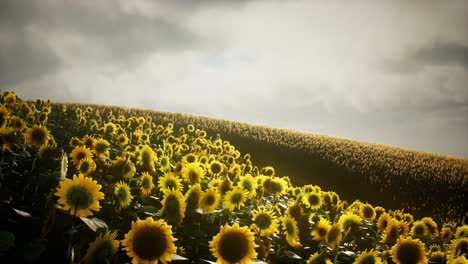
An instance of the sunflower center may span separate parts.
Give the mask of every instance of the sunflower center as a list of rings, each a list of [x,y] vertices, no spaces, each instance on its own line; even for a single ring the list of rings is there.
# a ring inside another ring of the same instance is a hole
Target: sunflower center
[[[216,174],[220,173],[221,171],[221,167],[219,163],[213,163],[210,168],[213,173]]]
[[[151,161],[151,157],[150,153],[146,152],[148,151],[143,151],[142,155],[142,159],[144,164],[149,164]]]
[[[374,216],[374,212],[373,208],[369,207],[370,206],[365,206],[362,211],[364,218],[369,219],[373,217]]]
[[[124,201],[126,200],[128,196],[128,192],[123,188],[119,188],[118,193],[117,191],[117,196],[119,201]]]
[[[138,257],[145,260],[155,260],[160,258],[167,249],[168,246],[164,232],[158,227],[146,226],[134,233],[133,239],[133,249]]]
[[[80,171],[81,173],[85,173],[89,170],[90,166],[89,162],[85,161],[84,163],[83,161],[80,167]]]
[[[308,202],[309,202],[311,206],[315,206],[319,204],[320,203],[320,199],[318,195],[314,194],[312,194],[308,196]]]
[[[97,143],[95,147],[96,151],[99,153],[103,153],[107,150],[108,146],[106,144],[102,143]]]
[[[292,223],[293,222],[288,221],[286,224],[286,230],[287,234],[292,236],[293,235],[295,234],[295,229]]]
[[[424,255],[423,256],[424,252],[422,252],[417,243],[411,242],[406,242],[401,244],[397,250],[396,258],[401,262],[399,263],[418,263]]]
[[[374,256],[370,255],[369,255],[367,256],[366,256],[360,260],[359,264],[375,264],[376,262],[376,258]]]
[[[246,180],[245,179],[242,183],[242,187],[247,190],[247,191],[252,192],[253,186],[252,188],[252,183],[250,181]]]
[[[242,201],[243,196],[242,193],[238,192],[237,192],[233,194],[232,194],[230,198],[230,202],[237,205],[241,203]]]
[[[220,256],[225,260],[229,262],[234,263],[238,262],[246,256],[248,252],[248,241],[242,233],[238,232],[228,232],[222,236],[219,242],[218,249]]]
[[[172,195],[169,195],[166,200],[165,204],[164,209],[168,215],[176,217],[179,216],[180,212],[179,214],[180,206],[179,201],[176,196]]]
[[[82,160],[82,159],[86,158],[86,153],[82,152],[78,152],[77,154],[77,158],[78,160]]]
[[[164,186],[168,189],[178,190],[177,189],[177,184],[173,179],[169,179],[164,182]]]
[[[255,224],[261,229],[268,229],[270,227],[271,223],[271,219],[269,215],[264,213],[257,215],[257,217],[255,219]]]
[[[325,228],[321,227],[320,226],[317,230],[317,235],[318,233],[319,237],[323,237],[327,235],[327,230]]]
[[[148,190],[150,187],[150,183],[148,178],[146,177],[144,177],[142,181],[142,188],[146,190]]]
[[[168,159],[166,158],[162,158],[160,161],[162,167],[163,167],[167,166],[168,162]]]
[[[77,185],[70,187],[66,194],[67,203],[73,208],[78,209],[88,209],[91,204],[92,204],[93,200],[93,196],[91,192],[89,190],[82,186],[75,186]]]
[[[425,232],[425,226],[420,225],[416,225],[418,226],[415,226],[413,230],[415,235],[423,235]]]
[[[41,129],[34,129],[31,134],[32,141],[41,143],[45,141],[46,137],[46,136],[45,132]]]
[[[194,170],[193,169],[189,171],[188,176],[190,177],[188,177],[191,183],[198,182],[198,173]]]
[[[203,204],[209,206],[210,206],[214,204],[216,200],[214,195],[210,194],[206,195],[205,195],[203,199]]]
[[[283,191],[283,187],[280,182],[275,181],[271,181],[269,185],[270,190],[274,193],[281,193]]]
[[[195,161],[195,156],[193,155],[189,155],[188,157],[187,155],[186,161],[190,163],[196,162]]]

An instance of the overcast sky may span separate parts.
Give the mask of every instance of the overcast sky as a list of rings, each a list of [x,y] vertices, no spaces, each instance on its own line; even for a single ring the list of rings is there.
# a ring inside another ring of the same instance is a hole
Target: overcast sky
[[[0,0],[0,88],[16,91],[23,99],[49,98],[56,102],[76,102],[121,105],[189,113],[279,127],[296,129],[435,152],[468,157],[468,29],[468,1],[310,1],[167,0],[163,1],[141,0],[100,1],[50,0],[33,1]]]

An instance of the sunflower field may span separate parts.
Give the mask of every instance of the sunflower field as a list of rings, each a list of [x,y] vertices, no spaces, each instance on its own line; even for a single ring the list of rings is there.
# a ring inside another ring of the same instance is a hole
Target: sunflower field
[[[432,216],[416,217],[402,209],[389,209],[361,200],[347,201],[336,192],[326,190],[315,184],[296,185],[289,176],[278,175],[274,166],[257,166],[249,153],[241,153],[235,146],[218,134],[213,135],[193,124],[180,124],[129,111],[124,108],[52,103],[48,100],[24,101],[13,92],[3,91],[0,96],[0,260],[4,263],[276,263],[467,263],[468,249],[468,225],[464,222],[449,221],[441,222],[435,221]]]

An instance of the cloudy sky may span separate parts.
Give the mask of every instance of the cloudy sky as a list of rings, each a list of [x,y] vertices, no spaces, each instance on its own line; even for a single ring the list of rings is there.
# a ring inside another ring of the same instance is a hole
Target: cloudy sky
[[[54,101],[110,104],[182,112],[279,127],[303,130],[429,151],[468,157],[468,5],[468,1],[390,1],[230,0],[139,0],[102,1],[46,0],[38,1],[0,0],[0,88],[16,91],[22,98],[50,98]]]

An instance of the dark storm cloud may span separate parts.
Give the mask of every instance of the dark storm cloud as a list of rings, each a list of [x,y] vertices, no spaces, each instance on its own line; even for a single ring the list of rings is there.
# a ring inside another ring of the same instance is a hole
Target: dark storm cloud
[[[466,45],[455,43],[449,43],[437,42],[430,46],[421,48],[414,53],[412,57],[413,59],[422,64],[447,65],[454,64],[463,67],[468,71],[468,45]]]

